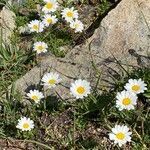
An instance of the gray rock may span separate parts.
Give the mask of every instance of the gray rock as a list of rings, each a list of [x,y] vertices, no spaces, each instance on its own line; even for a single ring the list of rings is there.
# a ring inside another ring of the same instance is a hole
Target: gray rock
[[[86,79],[91,82],[93,89],[100,75],[102,74],[101,78],[106,81],[111,81],[111,75],[119,75],[120,71],[116,62],[120,62],[124,67],[135,66],[139,66],[136,55],[131,55],[131,48],[139,56],[145,56],[144,59],[148,58],[148,54],[150,51],[150,40],[149,36],[150,32],[148,25],[150,25],[150,0],[122,0],[115,9],[109,12],[109,13],[102,21],[99,28],[95,30],[94,34],[91,38],[87,40],[86,44],[80,45],[74,48],[67,54],[65,58],[60,59],[53,56],[48,56],[47,58],[43,58],[37,67],[34,68],[24,76],[16,82],[16,86],[21,92],[27,90],[28,86],[37,84],[40,80],[42,75],[45,70],[49,69],[49,71],[57,71],[61,76],[63,80],[62,84],[58,85],[56,89],[50,91],[51,95],[53,92],[54,94],[59,93],[59,96],[64,99],[70,99],[71,97],[69,90],[70,83],[75,79],[81,78]],[[105,88],[103,84],[108,85],[101,80],[98,88],[103,85],[103,88]]]
[[[11,41],[9,40],[10,38],[12,33],[16,26],[15,25],[15,15],[12,11],[7,8],[9,7],[3,7],[3,8],[0,12],[0,30],[1,28],[0,33],[1,36],[2,34],[2,40],[5,42],[3,43],[7,43],[7,44]]]

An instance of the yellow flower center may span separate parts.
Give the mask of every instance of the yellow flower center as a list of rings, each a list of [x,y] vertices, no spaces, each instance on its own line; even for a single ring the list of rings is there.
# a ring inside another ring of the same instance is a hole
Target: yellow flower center
[[[39,45],[41,46],[38,46],[38,50],[42,51],[43,50],[43,46]]]
[[[47,20],[47,21],[49,24],[52,23],[52,19],[50,18],[48,19]]]
[[[51,79],[47,82],[50,84],[55,84],[56,82],[56,80],[55,79]]]
[[[122,140],[125,138],[125,134],[121,132],[120,132],[116,134],[117,139]]]
[[[39,28],[39,26],[37,25],[33,25],[33,29],[36,30],[40,29]]]
[[[85,92],[85,88],[81,86],[77,88],[77,91],[79,94],[83,94]]]
[[[53,3],[48,2],[45,6],[47,9],[52,9],[53,7]]]
[[[79,26],[79,24],[75,24],[75,28],[78,28]]]
[[[35,95],[31,97],[33,98],[32,99],[35,101],[39,100],[37,99],[39,98]]]
[[[138,85],[134,85],[133,87],[132,85],[132,90],[135,91],[139,91],[140,90],[140,86]]]
[[[23,126],[23,128],[27,129],[28,127],[29,129],[29,124],[28,123],[24,123]]]
[[[127,98],[124,98],[122,102],[122,104],[126,106],[130,104],[131,104],[131,99]]]
[[[73,17],[73,12],[69,11],[68,13],[67,11],[67,16],[69,17]]]

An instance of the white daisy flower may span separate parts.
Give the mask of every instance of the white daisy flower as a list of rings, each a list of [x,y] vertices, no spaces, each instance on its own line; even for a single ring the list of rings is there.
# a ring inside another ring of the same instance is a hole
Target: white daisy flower
[[[143,93],[144,93],[145,90],[147,90],[147,86],[146,88],[147,84],[143,83],[145,82],[140,79],[136,80],[138,79],[130,79],[129,78],[128,83],[126,83],[125,88],[126,90],[132,92],[136,94]]]
[[[22,117],[20,117],[22,118],[18,120],[18,123],[16,127],[17,128],[23,131],[29,131],[34,128],[34,123],[30,118]]]
[[[129,128],[127,126],[123,125],[122,126],[120,125],[115,125],[114,129],[113,127],[112,129],[112,133],[109,133],[109,139],[113,141],[114,141],[115,145],[116,144],[118,143],[120,147],[128,142],[131,142],[131,136],[132,132],[129,132]]]
[[[27,96],[36,103],[39,103],[42,98],[44,98],[44,97],[43,93],[38,91],[39,90],[30,90],[28,94],[27,92]]]
[[[43,8],[42,11],[45,13],[55,12],[57,10],[58,6],[58,2],[55,0],[44,0],[46,3]]]
[[[74,7],[70,7],[72,8],[64,8],[66,9],[62,10],[62,14],[61,12],[63,19],[64,17],[67,22],[71,22],[74,20],[72,19],[77,19],[78,18],[78,14],[77,10],[74,10]]]
[[[33,50],[37,52],[37,54],[43,53],[47,52],[48,46],[46,43],[40,41],[35,43],[34,42],[33,49]]]
[[[116,96],[117,100],[116,102],[116,106],[120,111],[124,109],[130,110],[135,108],[134,107],[137,103],[137,96],[133,93],[126,91],[121,91],[123,92],[118,92]]]
[[[43,22],[47,28],[50,24],[55,24],[58,20],[55,15],[51,16],[53,15],[47,14],[44,16]]]
[[[81,99],[88,96],[89,93],[90,95],[91,86],[90,88],[90,83],[85,80],[84,80],[78,79],[80,80],[76,80],[73,84],[72,82],[71,85],[70,90],[72,95],[76,97],[76,99],[82,98]]]
[[[57,86],[55,85],[61,82],[61,77],[60,79],[59,74],[51,72],[50,73],[46,73],[41,80],[43,83],[44,81],[44,85],[50,87],[48,88],[53,88]]]
[[[37,32],[38,33],[43,31],[44,29],[44,25],[41,21],[37,20],[35,20],[31,21],[28,25],[28,26],[30,30],[30,32]]]
[[[70,22],[70,27],[73,29],[75,29],[75,33],[78,32],[82,32],[84,28],[84,26],[82,22],[78,20],[77,20]]]

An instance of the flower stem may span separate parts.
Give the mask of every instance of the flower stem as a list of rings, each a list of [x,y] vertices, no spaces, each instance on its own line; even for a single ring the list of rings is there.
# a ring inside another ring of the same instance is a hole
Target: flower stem
[[[134,131],[137,136],[140,140],[145,150],[146,148],[147,150],[147,147],[143,142],[142,138],[136,130],[134,128]]]

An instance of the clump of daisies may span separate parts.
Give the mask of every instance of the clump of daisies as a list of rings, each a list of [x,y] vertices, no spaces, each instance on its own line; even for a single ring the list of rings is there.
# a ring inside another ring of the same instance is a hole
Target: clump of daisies
[[[52,88],[56,87],[57,84],[61,82],[61,78],[60,78],[58,73],[54,72],[56,73],[53,72],[48,73],[44,74],[44,75],[41,80],[43,83],[43,85],[47,86],[48,88]]]
[[[70,24],[70,28],[75,29],[75,33],[78,32],[82,32],[84,28],[84,27],[83,23],[79,20],[78,19],[79,15],[77,11],[78,10],[73,9],[75,8],[73,7],[69,8],[65,8],[61,11],[63,12],[61,13],[63,18]]]
[[[147,84],[143,81],[140,79],[129,79],[125,86],[124,85],[125,90],[117,93],[116,98],[116,107],[121,111],[125,109],[127,110],[131,110],[134,109],[137,103],[138,98],[138,94],[143,93],[144,93],[145,90],[147,90]],[[131,142],[131,136],[132,132],[129,132],[129,128],[125,125],[115,125],[114,129],[113,127],[111,133],[109,133],[109,139],[113,141],[114,141],[115,144],[119,144],[120,147],[128,142]]]
[[[39,103],[41,99],[45,98],[44,97],[43,93],[38,90],[30,90],[28,94],[27,92],[27,96],[36,103]]]
[[[43,18],[43,23],[46,27],[50,27],[49,26],[54,24],[57,23],[58,19],[56,16],[57,15],[45,14],[45,16]]]
[[[34,43],[33,48],[33,50],[37,52],[37,54],[43,53],[47,52],[48,46],[45,42],[43,42],[39,41],[39,42]]]
[[[82,32],[84,28],[84,27],[83,23],[79,20],[74,20],[76,21],[71,21],[70,23],[70,27],[73,29],[75,29],[75,33],[80,32]]]
[[[43,32],[44,28],[44,25],[42,21],[36,20],[32,20],[28,25],[28,26],[30,30],[30,32],[35,32],[40,33],[38,32]]]
[[[78,19],[79,14],[78,14],[77,10],[74,10],[74,7],[70,7],[72,8],[65,8],[63,9],[61,15],[62,13],[62,16],[66,21],[70,23],[71,22],[75,19]]]
[[[44,6],[42,6],[41,13],[39,14],[41,19],[37,20],[32,20],[28,25],[28,29],[32,32],[40,33],[44,31],[44,29],[54,25],[55,24],[59,21],[59,23],[62,19],[59,20],[57,16],[58,13],[56,13],[57,10],[59,12],[60,9],[57,8],[61,8],[58,3],[57,0],[43,0],[44,2]],[[84,30],[84,26],[82,22],[78,19],[79,17],[78,11],[73,7],[69,8],[63,8],[60,13],[62,17],[69,25],[69,27],[75,31],[75,33],[80,32],[82,32]],[[47,46],[44,42],[45,41],[41,41],[41,42],[38,43],[38,42],[35,43],[33,49],[35,52],[36,50],[39,55],[42,51],[43,53],[47,52],[48,47]],[[38,47],[37,47],[40,43],[42,45]]]
[[[56,11],[59,6],[57,0],[43,0],[45,3],[44,7],[42,9],[43,12],[47,14],[47,13],[51,13]]]
[[[137,94],[144,93],[145,90],[147,90],[147,85],[140,79],[136,80],[138,79],[129,79],[125,86],[124,85],[125,90],[121,92],[118,92],[116,96],[116,106],[120,111],[124,109],[130,110],[135,108],[135,105],[136,107],[138,97]]]
[[[88,81],[79,79],[80,80],[77,80],[73,83],[71,83],[70,91],[73,96],[77,99],[83,99],[83,98],[88,96],[90,93],[91,87],[89,82]]]
[[[120,147],[128,142],[131,142],[131,136],[132,132],[129,132],[129,128],[125,125],[116,125],[114,126],[116,127],[112,128],[112,132],[110,133],[109,134],[109,139],[113,141],[114,141],[114,143],[119,145]]]
[[[18,121],[18,123],[16,127],[17,128],[23,131],[32,131],[30,130],[34,128],[34,124],[33,120],[32,120],[29,118],[25,117],[21,117]]]
[[[144,93],[145,90],[147,90],[147,85],[148,84],[144,83],[145,82],[140,79],[136,80],[138,79],[130,79],[129,78],[128,83],[127,82],[125,86],[124,86],[126,90],[136,94]]]
[[[135,106],[137,103],[137,96],[133,93],[126,91],[121,91],[123,92],[118,92],[116,98],[117,98],[116,105],[116,106],[120,111],[124,109],[130,110],[135,108]]]

